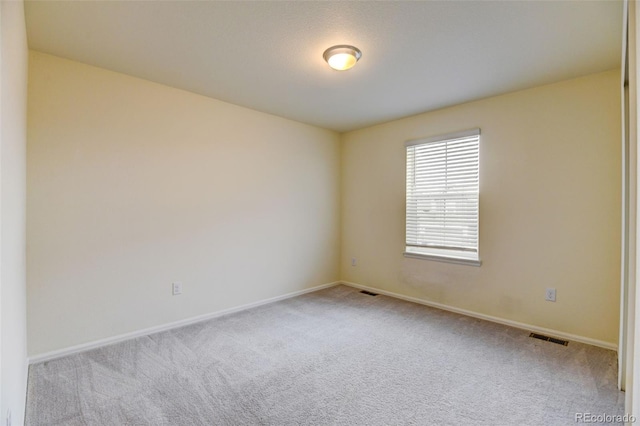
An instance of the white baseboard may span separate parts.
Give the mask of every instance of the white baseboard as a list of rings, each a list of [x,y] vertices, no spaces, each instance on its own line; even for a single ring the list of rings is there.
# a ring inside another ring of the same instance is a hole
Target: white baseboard
[[[396,293],[347,281],[339,281],[320,285],[240,306],[210,313],[132,332],[106,338],[78,345],[33,356],[28,358],[28,364],[34,364],[51,360],[143,336],[158,333],[233,313],[268,304],[342,284],[355,288],[366,290],[396,298],[468,316],[525,330],[600,347],[617,351],[617,345],[612,343],[541,327],[479,313],[443,304]]]
[[[177,328],[218,317],[287,299],[335,286],[341,283],[339,281],[316,286],[310,288],[289,293],[236,307],[197,316],[161,325],[123,334],[85,343],[78,345],[33,356],[28,358],[28,364],[34,364],[39,363],[101,347],[143,336],[157,333]]]
[[[492,316],[479,313],[443,304],[396,293],[347,281],[342,281],[339,283],[362,290],[367,290],[376,293],[444,310],[463,315],[517,328],[554,337],[587,344],[604,348],[616,351],[618,350],[618,345],[612,343],[559,331]]]

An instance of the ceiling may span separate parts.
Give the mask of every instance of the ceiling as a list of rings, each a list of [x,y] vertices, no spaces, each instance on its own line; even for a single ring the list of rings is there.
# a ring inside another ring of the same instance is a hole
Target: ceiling
[[[29,48],[176,87],[246,107],[342,132],[472,100],[620,67],[622,41],[622,1],[480,1],[366,2],[288,1],[230,2],[208,1],[47,1],[26,1],[25,6]],[[330,69],[321,57],[325,49],[336,44],[352,44],[362,49],[363,57],[353,69],[341,72]]]

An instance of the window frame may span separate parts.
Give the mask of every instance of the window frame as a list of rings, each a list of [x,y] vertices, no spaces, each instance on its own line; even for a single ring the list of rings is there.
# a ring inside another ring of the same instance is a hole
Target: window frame
[[[480,138],[481,132],[480,127],[463,131],[433,136],[426,138],[415,139],[405,142],[405,249],[403,254],[405,257],[476,266],[481,266],[479,233],[480,217]],[[409,169],[408,149],[413,146],[424,145],[437,142],[445,142],[472,136],[477,136],[478,140],[477,167],[478,176],[477,191],[477,197],[476,228],[477,230],[476,241],[477,242],[475,251],[458,250],[450,248],[424,247],[418,247],[407,244],[408,227],[408,218],[409,189],[408,185],[409,179],[408,173]]]

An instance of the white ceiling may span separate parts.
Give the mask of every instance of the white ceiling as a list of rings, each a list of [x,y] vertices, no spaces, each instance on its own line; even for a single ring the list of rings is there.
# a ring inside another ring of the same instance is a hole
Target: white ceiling
[[[37,50],[187,90],[221,100],[341,132],[476,99],[619,67],[621,55],[622,1],[562,1],[504,2],[482,1],[366,2],[264,1],[259,2],[177,1],[28,1],[25,5],[29,47]],[[332,71],[321,57],[324,50],[333,44],[354,44],[364,53],[356,67],[346,72]]]

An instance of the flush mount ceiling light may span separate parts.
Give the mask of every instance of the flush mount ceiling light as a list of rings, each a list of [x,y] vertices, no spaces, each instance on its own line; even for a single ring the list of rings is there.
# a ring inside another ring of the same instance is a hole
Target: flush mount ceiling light
[[[343,70],[347,70],[353,67],[362,55],[362,52],[356,47],[348,45],[337,45],[329,48],[324,52],[323,57],[330,67],[336,70],[342,71]]]

